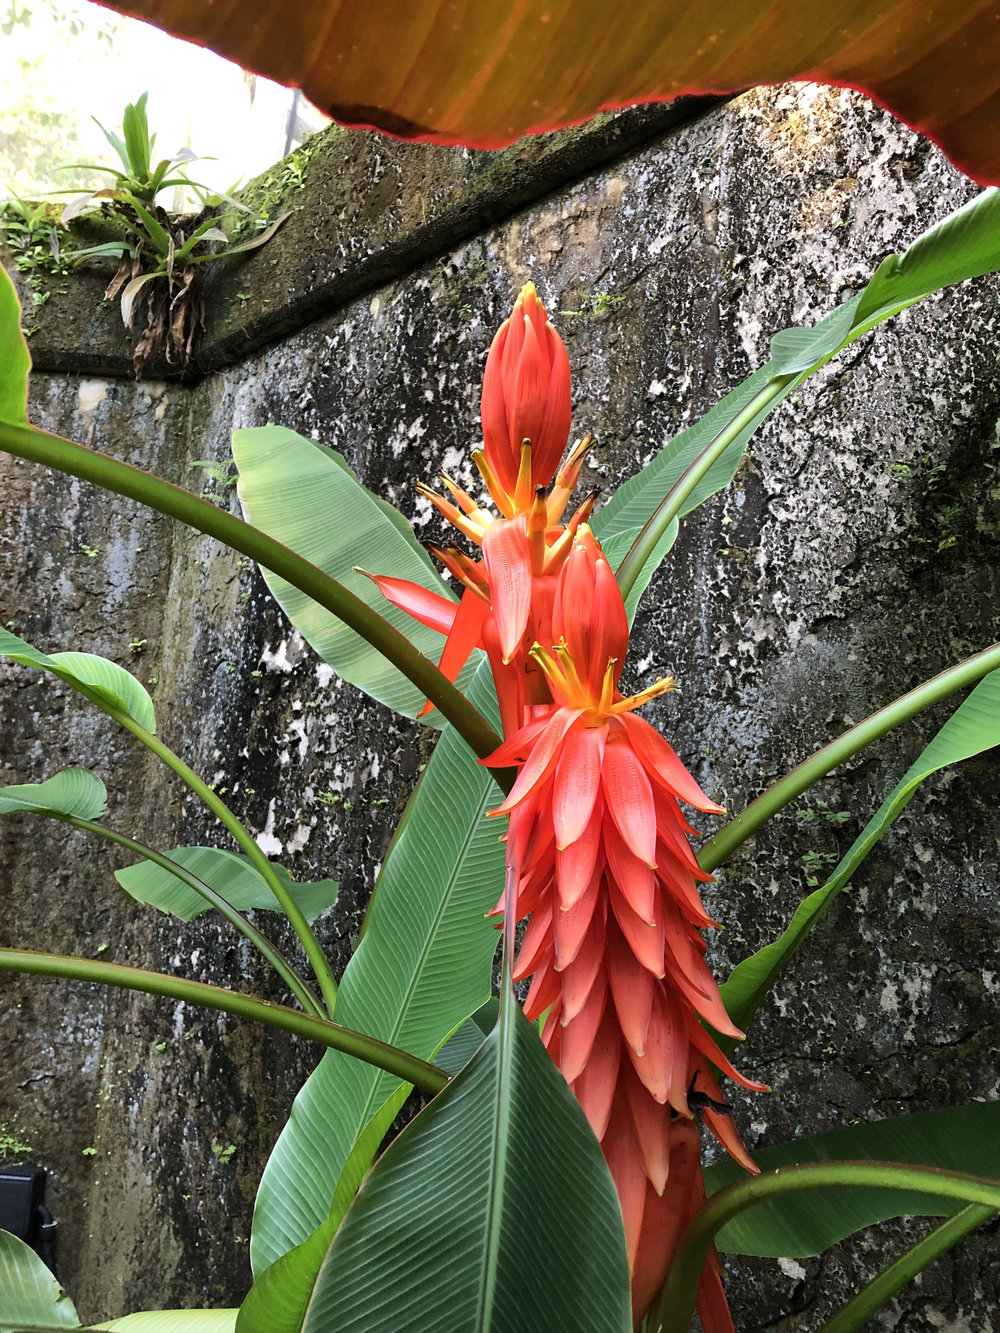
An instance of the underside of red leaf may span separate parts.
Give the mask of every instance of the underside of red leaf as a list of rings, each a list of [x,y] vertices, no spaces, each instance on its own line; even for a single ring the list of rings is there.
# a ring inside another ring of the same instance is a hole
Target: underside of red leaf
[[[759,0],[637,0],[626,6],[609,6],[605,0],[525,0],[513,5],[485,5],[478,0],[327,0],[221,0],[208,6],[185,0],[132,0],[110,6],[214,49],[257,72],[302,90],[341,123],[423,142],[493,148],[512,143],[523,135],[581,123],[599,111],[697,93],[730,93],[755,85],[805,79],[861,89],[938,143],[963,170],[982,183],[1000,182],[1000,19],[994,0]]]

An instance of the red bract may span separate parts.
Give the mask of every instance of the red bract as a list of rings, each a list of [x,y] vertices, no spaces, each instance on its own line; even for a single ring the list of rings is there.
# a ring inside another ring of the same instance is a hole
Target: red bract
[[[674,686],[668,677],[635,696],[625,699],[617,688],[629,629],[620,590],[589,528],[583,525],[558,577],[552,616],[552,650],[535,645],[529,654],[548,682],[553,702],[527,709],[528,721],[491,756],[490,764],[519,766],[520,772],[507,800],[493,813],[510,815],[506,854],[516,917],[532,916],[513,970],[514,980],[533,976],[524,1011],[531,1020],[544,1017],[543,1042],[573,1088],[604,1150],[622,1205],[637,1321],[664,1279],[673,1250],[664,1241],[678,1215],[693,1213],[701,1174],[678,1195],[670,1183],[677,1134],[686,1143],[694,1109],[705,1108],[706,1122],[747,1169],[754,1169],[725,1111],[711,1066],[751,1088],[760,1088],[736,1072],[699,1020],[727,1036],[743,1036],[730,1022],[706,963],[700,929],[713,924],[697,896],[696,881],[707,879],[691,852],[679,799],[707,813],[721,809],[705,797],[669,745],[632,710]],[[706,1333],[729,1327],[716,1269],[705,1277],[702,1317]]]
[[[533,642],[550,640],[548,611],[554,592],[554,578],[571,547],[573,531],[591,514],[596,496],[589,495],[565,527],[560,522],[577,482],[590,437],[578,441],[551,483],[568,436],[570,421],[570,382],[567,352],[530,283],[522,289],[511,316],[498,333],[489,354],[484,379],[482,417],[485,447],[472,455],[500,517],[494,516],[445,474],[440,477],[451,499],[420,482],[416,490],[484,554],[477,562],[455,548],[429,548],[466,590],[459,616],[448,599],[406,581],[377,576],[375,580],[386,598],[424,623],[449,635],[439,667],[453,681],[475,646],[486,648],[497,676],[505,725],[519,726],[526,682],[505,669],[519,653],[525,658]],[[470,593],[490,605],[492,616],[471,604]]]
[[[513,497],[521,465],[522,443],[527,440],[531,442],[533,459],[532,484],[546,486],[551,481],[565,447],[571,424],[570,368],[564,344],[552,326],[531,282],[520,291],[511,316],[496,334],[488,357],[482,392],[481,411],[486,463],[507,495]]]
[[[484,454],[473,455],[500,516],[496,517],[445,476],[451,498],[418,488],[460,532],[483,549],[479,561],[454,548],[431,548],[466,590],[460,605],[401,580],[376,579],[388,599],[448,636],[440,666],[453,679],[475,644],[486,650],[496,684],[505,741],[486,762],[520,770],[509,797],[493,814],[508,815],[507,864],[512,919],[530,918],[513,970],[514,980],[532,978],[524,1010],[530,1019],[544,1018],[543,1041],[580,1102],[603,1149],[621,1201],[632,1278],[633,1312],[638,1324],[662,1284],[683,1230],[704,1199],[696,1112],[736,1161],[755,1170],[732,1122],[713,1070],[758,1090],[734,1069],[705,1028],[738,1038],[706,963],[701,929],[715,925],[701,903],[696,883],[710,879],[697,865],[680,801],[700,811],[717,813],[670,746],[634,709],[674,687],[670,676],[628,699],[617,689],[630,635],[624,604],[612,570],[586,522],[594,503],[590,496],[565,526],[560,523],[590,440],[579,442],[547,492],[569,429],[569,382],[565,351],[529,283],[490,349],[483,392]],[[699,1286],[698,1305],[705,1333],[727,1333],[732,1328],[714,1253]]]

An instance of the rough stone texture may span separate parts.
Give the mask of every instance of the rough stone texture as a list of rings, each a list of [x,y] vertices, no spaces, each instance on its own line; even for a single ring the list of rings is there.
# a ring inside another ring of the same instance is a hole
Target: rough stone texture
[[[443,150],[426,145],[399,145],[377,135],[331,126],[288,160],[257,179],[242,194],[247,206],[271,221],[284,217],[280,243],[248,251],[239,261],[207,266],[206,329],[194,364],[184,371],[155,354],[146,365],[146,377],[184,378],[188,382],[232,364],[423,263],[568,182],[585,177],[603,163],[691,121],[724,98],[704,96],[599,115],[579,129],[526,139],[504,151]],[[90,260],[80,274],[81,298],[36,309],[33,353],[36,369],[131,377],[133,352],[118,315],[118,303],[99,304],[104,286],[115,270],[115,262]],[[77,247],[120,234],[118,221],[83,218],[72,224]],[[244,242],[255,234],[252,229],[230,233]]]
[[[35,418],[192,485],[191,458],[226,457],[231,427],[277,421],[340,448],[361,477],[435,534],[438,522],[409,490],[413,476],[445,469],[469,480],[483,354],[518,285],[531,276],[566,338],[574,371],[575,428],[598,442],[587,482],[613,487],[766,356],[768,334],[792,322],[813,323],[864,281],[877,263],[975,192],[935,152],[857,96],[806,87],[751,93],[572,183],[536,181],[536,203],[380,285],[275,345],[193,388],[37,378]],[[635,686],[673,669],[683,689],[649,710],[710,792],[735,812],[816,746],[940,669],[997,639],[1000,523],[996,280],[984,279],[925,303],[854,347],[787,403],[760,433],[733,486],[691,518],[644,602],[629,671]],[[332,873],[343,881],[341,904],[322,924],[342,966],[391,830],[422,755],[415,729],[325,677],[268,603],[257,578],[212,544],[73,484],[5,461],[3,621],[47,649],[76,642],[153,674],[163,731],[284,854],[294,874]],[[1,1110],[58,1173],[68,1283],[86,1315],[151,1304],[235,1302],[246,1284],[243,1237],[258,1168],[310,1055],[223,1021],[49,983],[5,981]],[[998,770],[989,754],[929,781],[783,979],[745,1048],[740,1064],[774,1085],[772,1096],[737,1097],[739,1120],[751,1147],[872,1117],[997,1095]],[[9,820],[0,825],[11,892],[0,925],[7,941],[149,963],[210,978],[264,981],[218,927],[196,923],[182,930],[123,905],[107,869],[117,857]],[[808,853],[835,860],[949,711],[928,714],[822,784],[803,802],[736,857],[708,893],[711,912],[728,927],[711,945],[720,971],[777,934],[808,887]],[[2,780],[32,780],[67,762],[86,761],[108,778],[116,820],[166,847],[208,831],[179,793],[75,702],[6,668]],[[815,1261],[733,1264],[729,1287],[738,1329],[813,1330],[921,1224],[884,1227]],[[873,1323],[877,1328],[990,1330],[1000,1308],[995,1229],[965,1243]],[[412,150],[380,142],[378,152],[406,182]],[[320,284],[344,261],[310,253]],[[128,650],[132,637],[149,640],[138,660]],[[237,1144],[228,1167],[212,1149]]]

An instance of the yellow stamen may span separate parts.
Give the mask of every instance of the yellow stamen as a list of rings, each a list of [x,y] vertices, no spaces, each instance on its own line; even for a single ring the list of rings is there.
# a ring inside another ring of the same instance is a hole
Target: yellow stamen
[[[525,438],[522,442],[519,469],[515,489],[514,497],[515,513],[525,512],[530,506],[533,494],[532,483],[531,444],[529,439]]]
[[[476,544],[481,544],[485,522],[476,523],[461,513],[459,509],[449,501],[432,490],[424,482],[418,482],[415,488],[418,494],[429,501],[456,528]],[[489,518],[486,514],[482,518]]]
[[[493,501],[501,515],[506,518],[513,517],[514,513],[513,500],[504,489],[487,461],[483,451],[474,451],[472,458]]]
[[[561,640],[559,644],[555,645],[553,650],[562,669],[568,688],[566,692],[568,696],[572,696],[575,701],[582,704],[587,700],[588,690],[579,677],[572,655],[565,641]]]
[[[446,550],[428,543],[426,548],[431,555],[442,563],[449,572],[466,588],[475,593],[485,601],[489,602],[489,593],[484,575],[466,555],[453,546]]]
[[[579,527],[587,525],[593,512],[600,493],[598,489],[593,489],[587,496],[572,516],[567,526],[570,532],[575,533]]]
[[[545,563],[546,549],[545,541],[548,516],[545,487],[538,486],[526,519],[526,531],[529,549],[532,575],[537,578],[543,573]]]
[[[615,687],[614,680],[614,668],[618,659],[610,658],[604,672],[600,701],[598,705],[599,712],[604,716],[610,714],[614,709],[613,700]]]
[[[653,684],[634,695],[621,700],[610,707],[610,712],[617,714],[634,710],[667,692],[677,689],[674,676],[671,674],[665,677],[658,678]]]
[[[452,479],[443,472],[439,474],[440,479],[450,492],[454,498],[462,512],[470,516],[474,515],[478,509],[477,502]]]
[[[541,670],[545,676],[556,688],[561,694],[568,695],[568,687],[565,674],[561,666],[550,652],[536,642],[529,651],[529,656]]]
[[[572,492],[577,484],[583,460],[591,445],[591,436],[588,434],[575,444],[571,452],[559,470],[549,498],[549,521],[553,524],[559,521]]]
[[[546,549],[544,563],[544,572],[555,572],[561,567],[568,554],[573,542],[574,532],[567,528],[562,530],[556,540]]]

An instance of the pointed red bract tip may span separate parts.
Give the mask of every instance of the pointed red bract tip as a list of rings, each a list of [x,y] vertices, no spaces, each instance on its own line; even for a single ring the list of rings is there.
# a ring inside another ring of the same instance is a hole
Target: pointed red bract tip
[[[530,440],[532,447],[532,486],[548,486],[554,475],[568,438],[571,421],[570,369],[566,348],[549,321],[532,283],[526,284],[519,295],[510,318],[501,326],[490,348],[483,383],[481,409],[485,459],[504,492],[513,497],[519,470],[523,440]]]

